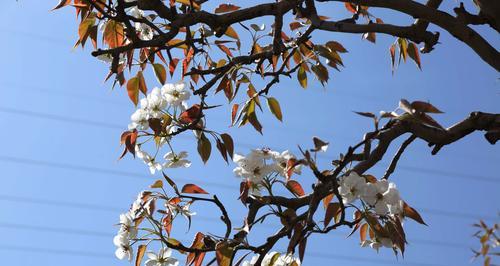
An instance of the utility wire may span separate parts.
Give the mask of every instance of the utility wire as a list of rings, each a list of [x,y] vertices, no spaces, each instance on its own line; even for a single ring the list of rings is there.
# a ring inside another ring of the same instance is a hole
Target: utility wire
[[[72,228],[51,227],[47,226],[13,223],[4,222],[0,222],[0,228],[16,229],[21,230],[26,230],[40,232],[46,232],[66,234],[86,236],[92,237],[109,238],[111,239],[115,234],[106,232],[102,232]],[[468,246],[451,242],[439,241],[420,239],[412,239],[407,241],[411,244],[419,244],[425,246],[437,246],[441,247],[443,246],[456,248],[461,249],[467,249],[471,248]],[[220,220],[214,218],[201,216],[197,216],[196,219],[205,220],[211,222],[216,222]],[[338,233],[333,233],[332,236],[343,237]],[[183,239],[184,240],[178,239],[178,240],[186,243],[190,241]]]
[[[0,112],[21,115],[36,117],[44,119],[48,119],[53,120],[70,123],[100,127],[123,130],[125,128],[121,125],[113,124],[82,119],[74,118],[63,116],[43,113],[25,110],[15,109],[17,108],[0,107]],[[435,174],[441,176],[445,176],[453,178],[471,179],[475,181],[491,182],[496,183],[500,183],[500,179],[492,177],[475,175],[471,175],[460,173],[456,173],[445,171],[433,169],[428,169],[420,167],[399,165],[398,168],[404,170],[412,172],[421,173]],[[243,146],[253,147],[251,144],[237,142]],[[319,157],[326,158],[325,155],[320,154]],[[181,135],[179,137],[186,137],[188,136]]]
[[[75,250],[62,249],[56,248],[50,248],[26,246],[12,245],[0,245],[0,250],[23,252],[23,253],[30,252],[43,253],[45,254],[66,255],[93,258],[99,258],[117,260],[112,254],[108,253],[87,251]],[[304,259],[311,258],[321,258],[331,260],[353,261],[387,265],[387,264],[396,265],[419,266],[446,266],[446,265],[427,263],[405,261],[389,260],[380,259],[374,258],[367,258],[343,255],[336,254],[332,254],[316,252],[309,252]]]
[[[90,204],[86,203],[70,202],[55,200],[17,196],[8,195],[0,194],[0,201],[5,201],[17,203],[35,204],[51,206],[60,207],[65,207],[69,208],[111,212],[118,213],[124,211],[124,208],[108,206],[106,206],[99,204]],[[485,220],[495,220],[499,218],[490,216],[456,212],[424,208],[418,208],[422,213],[426,213],[435,215],[451,217],[452,218],[458,218],[473,219],[475,220],[481,218]]]

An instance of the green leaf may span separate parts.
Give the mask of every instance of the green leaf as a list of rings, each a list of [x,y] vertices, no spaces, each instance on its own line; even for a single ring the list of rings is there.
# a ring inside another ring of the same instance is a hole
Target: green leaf
[[[272,97],[268,97],[270,98],[267,98],[267,103],[269,108],[271,112],[278,120],[282,121],[282,112],[278,100]]]
[[[421,63],[420,56],[418,48],[416,44],[412,42],[410,42],[407,48],[408,55],[417,65],[420,70],[421,68]]]
[[[305,69],[302,64],[306,64],[304,63],[302,63],[298,70],[297,74],[297,78],[299,82],[299,83],[304,89],[307,88],[307,75]]]
[[[165,84],[166,80],[166,71],[165,67],[161,64],[159,63],[155,63],[154,65],[153,63],[153,68],[155,75],[158,80],[162,85]]]

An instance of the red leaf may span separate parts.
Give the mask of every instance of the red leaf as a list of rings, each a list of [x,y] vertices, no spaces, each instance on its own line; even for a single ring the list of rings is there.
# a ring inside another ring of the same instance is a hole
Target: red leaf
[[[215,13],[223,13],[228,12],[235,11],[239,9],[240,9],[240,7],[232,4],[221,4],[215,9]]]
[[[324,225],[326,228],[333,218],[334,217],[341,211],[340,204],[341,203],[335,202],[331,203],[330,202],[325,212]]]
[[[299,197],[300,197],[306,194],[305,193],[302,187],[297,181],[293,180],[289,180],[288,182],[287,180],[286,186],[292,193]]]
[[[424,221],[421,216],[415,209],[410,206],[405,202],[404,201],[403,211],[403,215],[406,217],[408,217],[416,221],[421,224],[426,225],[427,225]]]
[[[198,186],[193,184],[188,184],[184,185],[181,191],[182,193],[197,194],[208,194],[208,192],[207,192]]]
[[[201,116],[201,106],[198,104],[196,104],[194,105],[182,113],[181,114],[179,117],[179,121],[182,123],[187,124],[194,122],[195,120]]]
[[[171,75],[172,77],[174,73],[177,65],[179,61],[179,59],[178,58],[174,58],[170,61],[169,66],[169,71]]]

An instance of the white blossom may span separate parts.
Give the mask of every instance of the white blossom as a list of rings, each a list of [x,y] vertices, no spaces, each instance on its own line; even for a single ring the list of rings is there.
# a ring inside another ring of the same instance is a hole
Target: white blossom
[[[129,124],[128,129],[131,130],[135,129],[140,130],[146,130],[149,128],[148,115],[149,117],[148,111],[142,108],[140,108],[135,111],[131,116],[131,124]]]
[[[129,240],[125,234],[119,234],[114,237],[113,242],[114,244],[117,248],[115,252],[115,256],[119,259],[121,260],[126,259],[130,261],[132,260],[133,252],[132,248],[131,248]]]
[[[147,252],[148,261],[147,259],[144,265],[149,266],[177,266],[179,265],[179,261],[171,256],[172,252],[172,249],[164,247],[159,250],[158,254],[157,254],[153,252]]]
[[[294,257],[290,254],[286,254],[280,255],[276,252],[274,251],[266,254],[263,259],[261,265],[264,266],[269,266],[276,254],[278,256],[273,264],[273,266],[288,266],[295,262],[296,265],[300,266],[301,264],[299,259]],[[259,256],[260,255],[254,255],[251,259],[250,261],[244,261],[242,265],[245,266],[253,266],[257,263]]]
[[[172,152],[168,152],[164,157],[166,161],[166,162],[163,167],[166,168],[186,168],[190,166],[191,162],[184,158],[187,158],[188,154],[186,151],[183,151],[177,154],[176,154]]]
[[[119,222],[120,227],[118,235],[119,234],[123,234],[127,236],[127,238],[131,239],[136,238],[138,230],[135,224],[133,217],[131,213],[122,213],[124,214],[120,214],[120,224]]]
[[[348,204],[359,198],[365,190],[366,186],[366,182],[365,178],[359,175],[356,172],[352,171],[346,176],[341,176],[339,184],[339,192],[342,197],[344,204]]]
[[[263,178],[274,170],[271,165],[266,165],[264,160],[259,156],[254,153],[250,153],[247,157],[238,154],[234,154],[233,160],[238,166],[233,171],[236,175],[245,178],[249,180],[253,183],[257,184],[261,183]]]
[[[175,107],[180,107],[186,109],[187,107],[187,102],[186,102],[190,97],[190,93],[187,89],[187,87],[186,83],[182,82],[178,82],[176,83],[168,83],[163,86],[161,90],[163,96],[167,102],[169,104]]]
[[[140,40],[147,41],[152,40],[154,36],[153,29],[148,25],[144,23],[140,22],[135,22],[135,29],[139,34],[138,36]]]
[[[151,174],[154,175],[156,171],[161,171],[163,168],[162,164],[156,161],[157,160],[146,152],[141,150],[139,145],[136,145],[135,150],[136,156],[144,162],[149,168]]]
[[[362,198],[367,204],[374,207],[375,212],[380,215],[385,215],[389,212],[399,211],[402,207],[401,204],[402,204],[399,193],[394,183],[389,183],[386,179],[377,181],[374,185],[373,183],[368,183]]]
[[[361,244],[362,247],[369,247],[374,249],[378,252],[380,247],[392,248],[393,246],[393,245],[392,241],[388,238],[385,238],[381,237],[383,238],[378,238],[374,239],[364,240]]]
[[[272,159],[274,160],[275,164],[275,168],[276,170],[281,176],[286,177],[287,175],[287,165],[289,160],[292,159],[296,159],[296,156],[291,153],[290,151],[286,150],[281,153],[275,152],[272,153]],[[293,172],[297,174],[301,174],[301,165],[298,165],[293,168]]]
[[[148,95],[147,94],[146,101],[143,103],[141,99],[141,108],[144,103],[146,105],[148,110],[149,118],[161,118],[163,115],[163,109],[166,108],[167,104],[166,100],[162,97],[161,91],[160,89],[155,87]]]

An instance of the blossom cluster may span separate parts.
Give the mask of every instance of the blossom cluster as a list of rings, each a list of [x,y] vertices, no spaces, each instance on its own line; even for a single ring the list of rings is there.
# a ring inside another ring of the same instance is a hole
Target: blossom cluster
[[[170,121],[166,129],[166,135],[158,137],[156,144],[159,149],[166,143],[170,141],[169,135],[176,131],[177,127],[175,120],[175,115],[187,109],[187,101],[190,97],[190,93],[187,89],[187,85],[183,82],[176,83],[167,83],[161,88],[155,88],[145,97],[140,100],[140,106],[131,116],[131,122],[128,126],[129,130],[145,131],[150,129],[150,119],[158,119],[163,124],[166,120]],[[189,167],[192,163],[187,159],[188,153],[184,151],[176,153],[172,150],[163,156],[164,162],[159,162],[157,158],[157,153],[153,156],[143,149],[141,144],[135,145],[135,155],[145,163],[149,168],[151,174],[155,174],[156,171],[160,171],[166,168],[174,168]]]
[[[383,217],[386,216],[392,217],[397,216],[402,216],[403,213],[404,203],[400,196],[395,184],[387,181],[386,179],[369,181],[352,170],[348,175],[342,176],[339,181],[339,192],[342,198],[344,204],[350,204],[359,199],[363,202],[364,206],[371,208],[378,215]],[[373,237],[375,238],[363,240],[361,244],[362,247],[370,247],[378,251],[380,247],[393,248],[396,246],[390,238],[379,236]]]
[[[149,216],[153,215],[156,197],[152,196],[152,192],[148,191],[142,191],[139,194],[129,210],[129,211],[120,215],[119,229],[117,235],[114,237],[113,242],[116,247],[115,256],[121,260],[126,259],[131,261],[134,255],[133,252],[132,243],[137,240],[138,230],[139,223],[148,215]],[[146,266],[179,266],[179,261],[171,256],[172,252],[171,248],[162,247],[157,254],[156,252],[149,251],[145,253],[148,258],[145,262]],[[167,210],[171,213],[180,213],[185,216],[189,215],[190,216],[196,214],[189,211],[189,204],[184,206],[180,206],[176,209],[172,209],[170,205],[166,204]]]
[[[133,203],[129,211],[120,215],[119,229],[117,235],[114,237],[113,242],[117,249],[116,248],[115,254],[117,258],[121,260],[125,259],[132,260],[133,254],[133,250],[130,243],[137,237],[138,230],[137,225],[137,221],[141,220],[144,216],[148,210],[153,210],[154,200],[150,198],[151,192],[147,191],[142,191],[137,198]]]
[[[278,266],[300,266],[301,264],[300,260],[298,258],[294,257],[290,254],[280,254],[277,252],[272,251],[266,254],[263,259],[261,265],[264,266],[271,266],[269,265]],[[259,255],[254,255],[250,261],[244,261],[242,265],[245,266],[254,266],[256,263],[259,257]]]
[[[397,189],[395,184],[384,179],[372,182],[368,182],[365,178],[359,175],[356,172],[352,171],[347,175],[345,175],[340,178],[339,187],[339,192],[341,195],[344,204],[349,204],[357,199],[361,199],[366,204],[374,209],[375,213],[382,216],[387,215],[394,215],[401,214],[403,207],[403,202]]]
[[[288,162],[292,159],[296,159],[295,155],[287,150],[280,153],[266,148],[261,149],[255,149],[245,156],[238,154],[234,154],[233,160],[238,166],[233,171],[236,176],[241,177],[249,181],[254,185],[252,193],[258,195],[260,186],[264,178],[276,175],[287,177],[288,168],[289,168]],[[299,164],[293,168],[292,171],[297,174],[301,174],[301,168]]]

